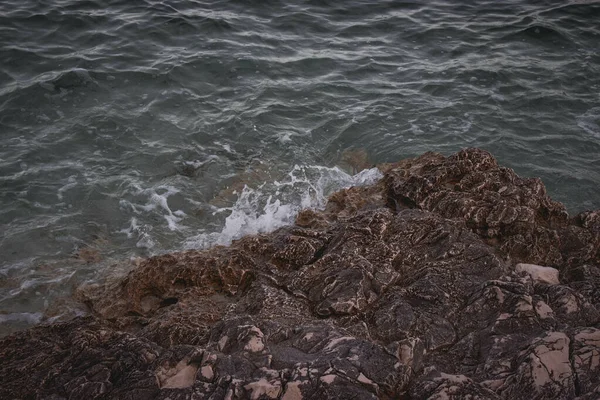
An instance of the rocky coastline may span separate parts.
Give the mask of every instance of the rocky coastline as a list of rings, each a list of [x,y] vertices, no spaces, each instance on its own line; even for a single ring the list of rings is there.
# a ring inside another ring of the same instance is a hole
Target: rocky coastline
[[[5,399],[459,399],[600,399],[600,209],[569,216],[563,205],[550,199],[541,180],[520,178],[513,170],[500,166],[489,152],[468,148],[448,157],[435,153],[380,166],[385,177],[373,186],[351,188],[333,194],[324,211],[305,210],[298,215],[296,224],[271,233],[245,237],[226,247],[161,255],[144,260],[122,280],[80,288],[76,297],[90,309],[90,316],[36,327],[0,339],[0,398]]]

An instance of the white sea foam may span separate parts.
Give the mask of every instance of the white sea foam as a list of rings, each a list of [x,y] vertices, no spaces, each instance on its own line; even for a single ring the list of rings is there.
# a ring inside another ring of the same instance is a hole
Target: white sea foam
[[[287,143],[292,141],[292,136],[293,136],[297,135],[293,132],[291,131],[283,131],[277,133],[277,140],[281,142],[282,143]]]
[[[230,144],[226,143],[223,143],[219,141],[215,141],[214,144],[214,145],[219,146],[229,153],[234,154],[235,152],[236,151],[232,150]],[[213,157],[217,157],[215,156],[211,156],[208,158]]]
[[[206,160],[202,161],[196,160],[191,161],[187,161],[183,163],[184,165],[189,166],[195,169],[198,169],[207,164],[213,161],[218,161],[219,157],[216,155],[209,155]],[[228,151],[231,152],[230,148]]]
[[[186,228],[181,223],[186,216],[185,212],[181,210],[172,210],[168,202],[169,197],[180,192],[177,188],[167,185],[162,185],[143,190],[138,184],[132,184],[133,189],[131,194],[142,201],[132,201],[124,199],[120,201],[121,208],[134,213],[140,217],[132,216],[130,219],[130,226],[119,232],[126,234],[128,238],[137,239],[136,246],[140,248],[152,249],[156,247],[156,240],[152,237],[151,232],[153,229],[152,225],[139,223],[139,219],[148,214],[160,215],[165,220],[167,228],[171,231],[180,231]]]
[[[597,138],[600,138],[600,107],[594,107],[589,110],[585,113],[577,117],[576,120],[578,126],[589,134]]]
[[[215,232],[203,232],[186,240],[184,244],[184,249],[204,249],[214,245],[229,245],[232,241],[240,238],[245,235],[271,232],[279,228],[293,223],[298,212],[303,209],[322,209],[326,205],[327,197],[334,192],[346,187],[372,184],[383,176],[377,168],[362,171],[354,176],[348,174],[337,167],[331,168],[316,166],[295,166],[282,181],[266,182],[255,188],[245,186],[232,207],[215,209],[215,215],[224,211],[231,213],[226,217],[221,231]]]
[[[332,168],[316,166],[294,166],[290,172],[278,181],[250,183],[237,193],[237,201],[230,207],[217,207],[187,199],[189,203],[208,210],[212,213],[211,221],[203,231],[195,231],[196,235],[190,238],[191,226],[199,222],[194,220],[184,221],[188,216],[186,212],[173,207],[177,202],[169,204],[169,198],[181,192],[176,187],[169,185],[159,185],[144,189],[140,183],[131,182],[120,202],[121,209],[130,215],[128,226],[118,231],[136,242],[136,246],[154,252],[174,249],[165,242],[165,232],[171,232],[169,241],[179,237],[183,242],[183,249],[203,249],[215,245],[229,245],[232,241],[251,234],[271,232],[283,226],[292,224],[299,211],[306,208],[321,209],[326,205],[327,197],[335,191],[347,187],[373,183],[382,176],[376,168],[363,171],[353,176],[336,167]],[[165,225],[156,223],[157,219],[166,221]]]
[[[64,192],[65,192],[74,187],[78,184],[76,175],[70,175],[68,179],[68,183],[58,189],[57,196],[60,201],[61,199],[62,201]]]
[[[123,199],[119,202],[122,208],[128,208],[138,214],[145,212],[150,212],[154,211],[162,215],[166,221],[170,230],[180,230],[181,228],[178,224],[186,214],[180,210],[171,210],[168,203],[168,198],[173,195],[179,193],[179,189],[168,185],[162,185],[147,189],[143,189],[138,185],[134,184],[132,185],[135,189],[135,196],[146,198],[146,203],[140,204]]]
[[[128,238],[133,239],[133,238],[137,239],[136,247],[141,248],[145,248],[149,249],[154,248],[156,244],[154,240],[149,233],[152,229],[152,227],[147,225],[140,225],[136,217],[132,217],[130,220],[130,225],[126,228],[121,230],[120,232],[126,234]]]

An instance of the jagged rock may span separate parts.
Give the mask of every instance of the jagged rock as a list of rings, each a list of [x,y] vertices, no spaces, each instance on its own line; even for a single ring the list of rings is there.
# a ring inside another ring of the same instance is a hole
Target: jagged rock
[[[590,328],[580,328],[574,331],[572,337],[572,363],[576,378],[575,383],[577,392],[581,394],[588,393],[593,393],[600,394],[600,329]]]
[[[487,242],[498,248],[515,262],[531,263],[553,267],[563,267],[574,263],[581,264],[587,261],[600,262],[600,218],[597,211],[582,213],[570,221],[564,205],[550,199],[541,180],[534,178],[525,179],[518,177],[512,169],[499,166],[494,158],[486,151],[477,149],[467,149],[448,157],[433,153],[427,153],[415,159],[405,160],[388,168],[385,179],[388,190],[388,203],[391,208],[415,207],[430,211],[447,218],[458,218],[464,220],[469,227]]]
[[[464,375],[453,375],[442,373],[431,367],[418,383],[411,388],[411,395],[416,398],[423,398],[439,400],[452,399],[492,400],[501,399],[494,392],[475,382]]]
[[[600,211],[584,212],[570,219],[562,205],[551,200],[538,179],[522,179],[483,150],[467,149],[448,157],[432,153],[380,167],[386,176],[373,186],[346,189],[333,195],[324,211],[306,210],[299,214],[296,225],[268,234],[245,237],[226,248],[168,254],[144,260],[126,276],[115,281],[80,288],[76,297],[88,306],[91,316],[35,328],[0,339],[0,398],[79,399],[426,399],[600,399]]]

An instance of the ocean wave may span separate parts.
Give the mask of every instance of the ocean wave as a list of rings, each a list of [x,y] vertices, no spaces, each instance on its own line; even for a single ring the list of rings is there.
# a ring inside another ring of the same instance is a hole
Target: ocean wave
[[[219,232],[203,233],[185,239],[184,249],[203,249],[216,245],[229,245],[232,241],[247,235],[270,232],[293,223],[297,214],[303,209],[322,209],[326,204],[328,195],[341,188],[371,184],[380,179],[382,175],[377,168],[362,171],[355,175],[350,175],[338,168],[330,168],[315,166],[300,166],[296,165],[282,181],[266,182],[253,189],[245,184],[232,207],[214,209],[215,214],[225,212],[229,214],[225,219],[223,228]]]

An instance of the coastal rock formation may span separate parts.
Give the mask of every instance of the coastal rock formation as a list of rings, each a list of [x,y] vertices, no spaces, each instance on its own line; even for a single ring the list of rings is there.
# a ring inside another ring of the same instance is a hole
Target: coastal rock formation
[[[570,218],[563,205],[549,199],[541,180],[520,178],[511,169],[499,166],[489,152],[469,148],[448,157],[433,153],[380,167],[386,176],[373,186],[349,188],[333,195],[324,211],[306,210],[299,214],[296,225],[267,234],[246,237],[229,246],[150,257],[119,281],[81,288],[77,297],[90,308],[89,316],[19,332],[0,340],[0,398],[15,399],[378,399],[600,399],[600,211],[586,212]]]

